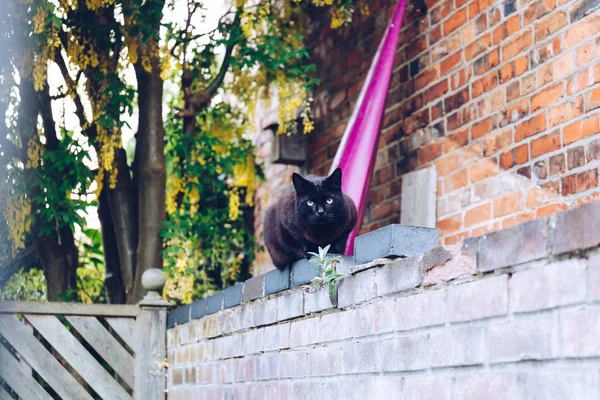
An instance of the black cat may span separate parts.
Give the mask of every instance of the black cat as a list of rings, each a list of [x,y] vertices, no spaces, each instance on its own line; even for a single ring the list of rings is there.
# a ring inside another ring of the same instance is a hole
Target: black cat
[[[305,257],[308,252],[318,252],[318,247],[324,247],[331,244],[330,253],[343,254],[347,239],[356,222],[357,214],[356,208],[351,198],[343,194],[341,189],[342,177],[342,170],[338,168],[328,177],[309,176],[305,178],[293,172],[292,179],[294,188],[289,188],[282,194],[281,198],[266,211],[264,222],[264,237],[265,243],[273,262],[278,269],[283,269],[288,265]]]

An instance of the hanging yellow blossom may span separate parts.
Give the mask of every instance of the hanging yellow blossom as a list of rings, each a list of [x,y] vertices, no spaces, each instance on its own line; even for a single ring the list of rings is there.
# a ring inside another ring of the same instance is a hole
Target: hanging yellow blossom
[[[238,190],[235,188],[229,191],[229,219],[233,221],[237,220],[239,216],[239,212],[240,200]]]
[[[3,214],[7,222],[8,222],[9,238],[11,242],[11,249],[13,258],[21,249],[25,248],[25,239],[26,233],[30,231],[31,220],[26,220],[31,213],[31,204],[28,198],[24,196],[8,196]]]

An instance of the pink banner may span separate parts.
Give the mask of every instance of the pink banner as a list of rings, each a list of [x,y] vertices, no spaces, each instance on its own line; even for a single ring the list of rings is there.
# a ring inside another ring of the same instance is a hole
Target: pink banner
[[[398,40],[407,0],[399,0],[395,10],[373,60],[343,137],[331,167],[330,174],[338,165],[343,171],[343,191],[354,200],[358,211],[357,223],[348,240],[346,248],[346,255],[353,255],[354,239],[357,235],[363,218],[372,171],[376,156],[379,134],[394,63]]]

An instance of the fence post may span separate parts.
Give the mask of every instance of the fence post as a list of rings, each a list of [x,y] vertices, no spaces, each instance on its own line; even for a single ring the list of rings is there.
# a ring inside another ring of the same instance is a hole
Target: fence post
[[[136,342],[135,355],[135,400],[164,400],[166,396],[166,375],[164,366],[166,361],[166,320],[169,303],[161,298],[160,293],[166,282],[163,272],[158,269],[148,269],[142,276],[142,285],[149,293],[138,303],[140,310],[136,322],[135,338]]]

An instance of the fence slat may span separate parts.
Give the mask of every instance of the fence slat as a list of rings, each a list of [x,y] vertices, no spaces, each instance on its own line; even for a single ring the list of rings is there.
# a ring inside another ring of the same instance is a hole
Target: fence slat
[[[67,316],[66,318],[82,336],[95,350],[115,371],[132,389],[134,386],[133,374],[134,366],[134,359],[125,349],[110,333],[95,317],[85,316]]]
[[[135,327],[135,319],[131,318],[115,317],[105,317],[106,322],[110,325],[127,345],[133,350],[135,349],[134,331]]]
[[[101,397],[107,400],[126,399],[132,399],[128,394],[89,353],[83,346],[67,329],[55,316],[45,315],[25,315],[25,317],[35,328],[54,348]]]
[[[18,395],[22,399],[52,399],[47,393],[33,378],[30,371],[26,375],[19,365],[19,361],[17,361],[3,345],[0,345],[0,368],[0,376]]]
[[[0,313],[15,313],[55,315],[59,314],[64,315],[81,315],[135,317],[139,314],[139,307],[136,305],[118,305],[96,304],[66,303],[52,302],[48,303],[17,301],[0,301]]]
[[[13,399],[9,394],[4,387],[0,385],[0,400],[13,400]]]
[[[65,399],[92,400],[92,398],[76,380],[73,376],[68,373],[63,367],[29,331],[14,315],[8,314],[0,315],[0,332],[8,342],[36,371],[54,390],[61,398]]]

